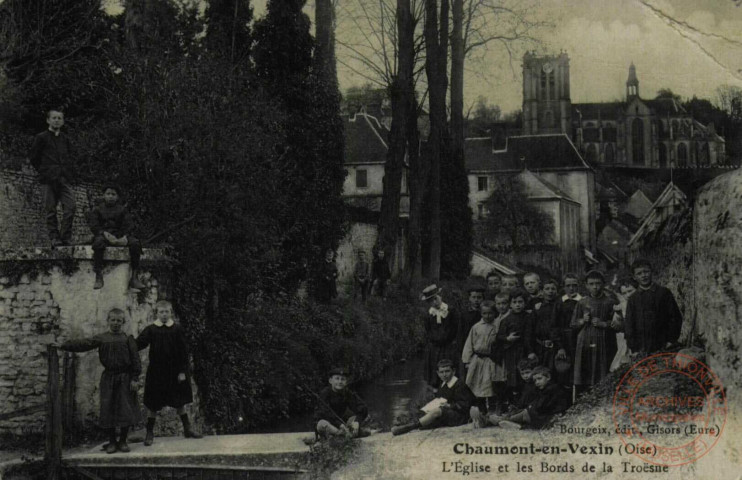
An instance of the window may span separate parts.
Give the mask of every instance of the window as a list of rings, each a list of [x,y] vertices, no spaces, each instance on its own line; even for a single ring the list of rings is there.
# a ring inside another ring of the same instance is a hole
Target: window
[[[356,187],[359,188],[367,188],[368,186],[367,175],[367,170],[365,169],[357,169],[356,172]]]
[[[637,165],[645,165],[644,150],[644,124],[642,120],[636,117],[631,124],[632,155],[632,164]]]
[[[488,189],[488,178],[485,176],[482,176],[478,177],[478,191],[480,192],[487,191]]]
[[[677,147],[677,153],[678,165],[676,166],[683,168],[688,166],[688,151],[685,143],[679,143]]]

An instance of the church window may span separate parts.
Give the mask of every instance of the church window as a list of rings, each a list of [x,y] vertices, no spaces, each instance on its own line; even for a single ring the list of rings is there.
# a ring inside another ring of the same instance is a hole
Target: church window
[[[551,100],[556,98],[555,91],[555,84],[554,71],[552,71],[548,73],[548,81],[549,85],[548,92],[548,96]]]
[[[546,99],[547,82],[546,77],[546,73],[542,70],[540,76],[540,82],[541,90],[540,88],[541,95],[541,99]]]
[[[612,143],[607,143],[605,149],[605,162],[608,163],[615,163],[615,152],[614,147]]]
[[[593,143],[588,146],[587,150],[586,159],[588,163],[595,164],[598,162],[598,150],[597,145]]]
[[[544,120],[543,120],[545,129],[546,128],[553,128],[555,123],[554,118],[553,112],[551,110],[547,110],[544,115]]]
[[[674,139],[678,137],[680,132],[679,131],[679,123],[677,119],[673,119],[675,120],[672,120],[672,139]]]
[[[637,165],[645,165],[644,150],[644,124],[642,120],[636,117],[632,122],[631,127],[632,151],[632,164]]]
[[[677,148],[677,152],[678,166],[682,168],[688,166],[688,152],[685,143],[680,143]]]
[[[668,159],[667,158],[667,148],[665,144],[660,142],[659,147],[659,164],[660,168],[667,168]]]

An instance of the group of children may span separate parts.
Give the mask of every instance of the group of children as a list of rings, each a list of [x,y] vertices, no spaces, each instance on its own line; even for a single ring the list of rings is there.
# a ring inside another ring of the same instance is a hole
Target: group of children
[[[450,363],[454,372],[458,371],[472,394],[470,417],[476,425],[522,426],[540,427],[550,415],[566,410],[577,395],[599,382],[611,371],[639,356],[671,347],[678,339],[682,323],[680,311],[671,292],[653,282],[651,266],[646,260],[638,260],[631,265],[631,277],[619,282],[618,291],[610,290],[602,273],[594,269],[584,276],[584,296],[579,293],[579,279],[573,274],[566,274],[561,283],[550,278],[543,281],[535,272],[523,275],[523,289],[517,276],[492,273],[487,276],[487,287],[475,286],[469,289],[468,310],[459,316],[443,301],[440,288],[432,284],[424,289],[420,298],[429,305],[422,319],[427,335],[424,377],[431,391],[438,393],[447,381],[440,374],[440,364]],[[404,433],[417,425],[402,425],[395,432]]]
[[[139,354],[140,350],[149,348],[149,362],[144,387],[144,404],[147,410],[145,446],[153,445],[156,413],[166,406],[175,408],[181,419],[185,438],[202,438],[193,428],[184,407],[192,401],[187,343],[182,327],[175,321],[172,304],[167,301],[158,301],[154,308],[152,324],[144,328],[137,338],[123,332],[123,326],[126,321],[125,311],[117,308],[111,310],[107,317],[108,331],[88,338],[69,340],[57,346],[63,350],[81,352],[97,349],[100,361],[104,368],[100,382],[100,409],[99,424],[107,433],[109,440],[104,449],[108,454],[131,451],[127,441],[129,429],[141,422],[141,411],[138,400],[139,379],[142,369]],[[119,429],[118,440],[115,430]]]
[[[76,208],[75,196],[72,187],[75,177],[73,165],[73,148],[66,134],[62,129],[64,122],[64,113],[59,110],[48,110],[46,118],[48,129],[35,136],[29,155],[30,162],[38,172],[43,190],[45,217],[52,248],[72,244],[72,229]],[[92,246],[94,252],[93,261],[95,276],[94,288],[99,289],[104,286],[103,275],[104,255],[106,246],[126,246],[129,250],[132,273],[129,286],[134,289],[145,288],[137,276],[142,249],[140,241],[132,235],[134,228],[131,218],[121,200],[121,189],[115,185],[104,186],[102,201],[89,212],[88,220],[90,228],[94,236]],[[58,226],[57,215],[57,204],[62,204],[62,223]]]

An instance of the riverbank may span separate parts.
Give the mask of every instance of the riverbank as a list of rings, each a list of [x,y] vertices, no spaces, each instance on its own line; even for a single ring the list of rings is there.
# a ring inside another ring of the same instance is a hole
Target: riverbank
[[[737,479],[742,468],[742,395],[728,387],[725,421],[718,440],[705,455],[685,465],[665,467],[648,463],[626,449],[626,443],[641,444],[640,438],[626,441],[616,429],[613,416],[613,394],[622,376],[614,374],[591,393],[580,398],[570,410],[555,418],[551,427],[543,430],[508,430],[492,427],[477,430],[470,424],[459,427],[414,432],[396,437],[386,432],[360,442],[351,461],[332,474],[334,480],[355,480],[359,478],[416,479],[490,478],[494,475],[501,479],[537,477],[551,479],[592,478],[660,478],[669,480],[695,478]],[[656,382],[649,395],[678,393],[681,385],[664,380]]]

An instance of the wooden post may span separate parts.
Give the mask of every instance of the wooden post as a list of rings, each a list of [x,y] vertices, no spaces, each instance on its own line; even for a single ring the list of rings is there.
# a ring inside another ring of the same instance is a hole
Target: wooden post
[[[76,371],[76,361],[77,357],[72,352],[65,352],[64,356],[63,371],[62,404],[62,421],[63,429],[69,432],[72,428],[74,423],[75,395]]]
[[[45,456],[47,464],[48,480],[56,480],[59,476],[61,460],[62,440],[62,426],[61,403],[59,388],[59,359],[56,346],[48,345],[47,350],[48,363],[47,396],[46,435]]]

